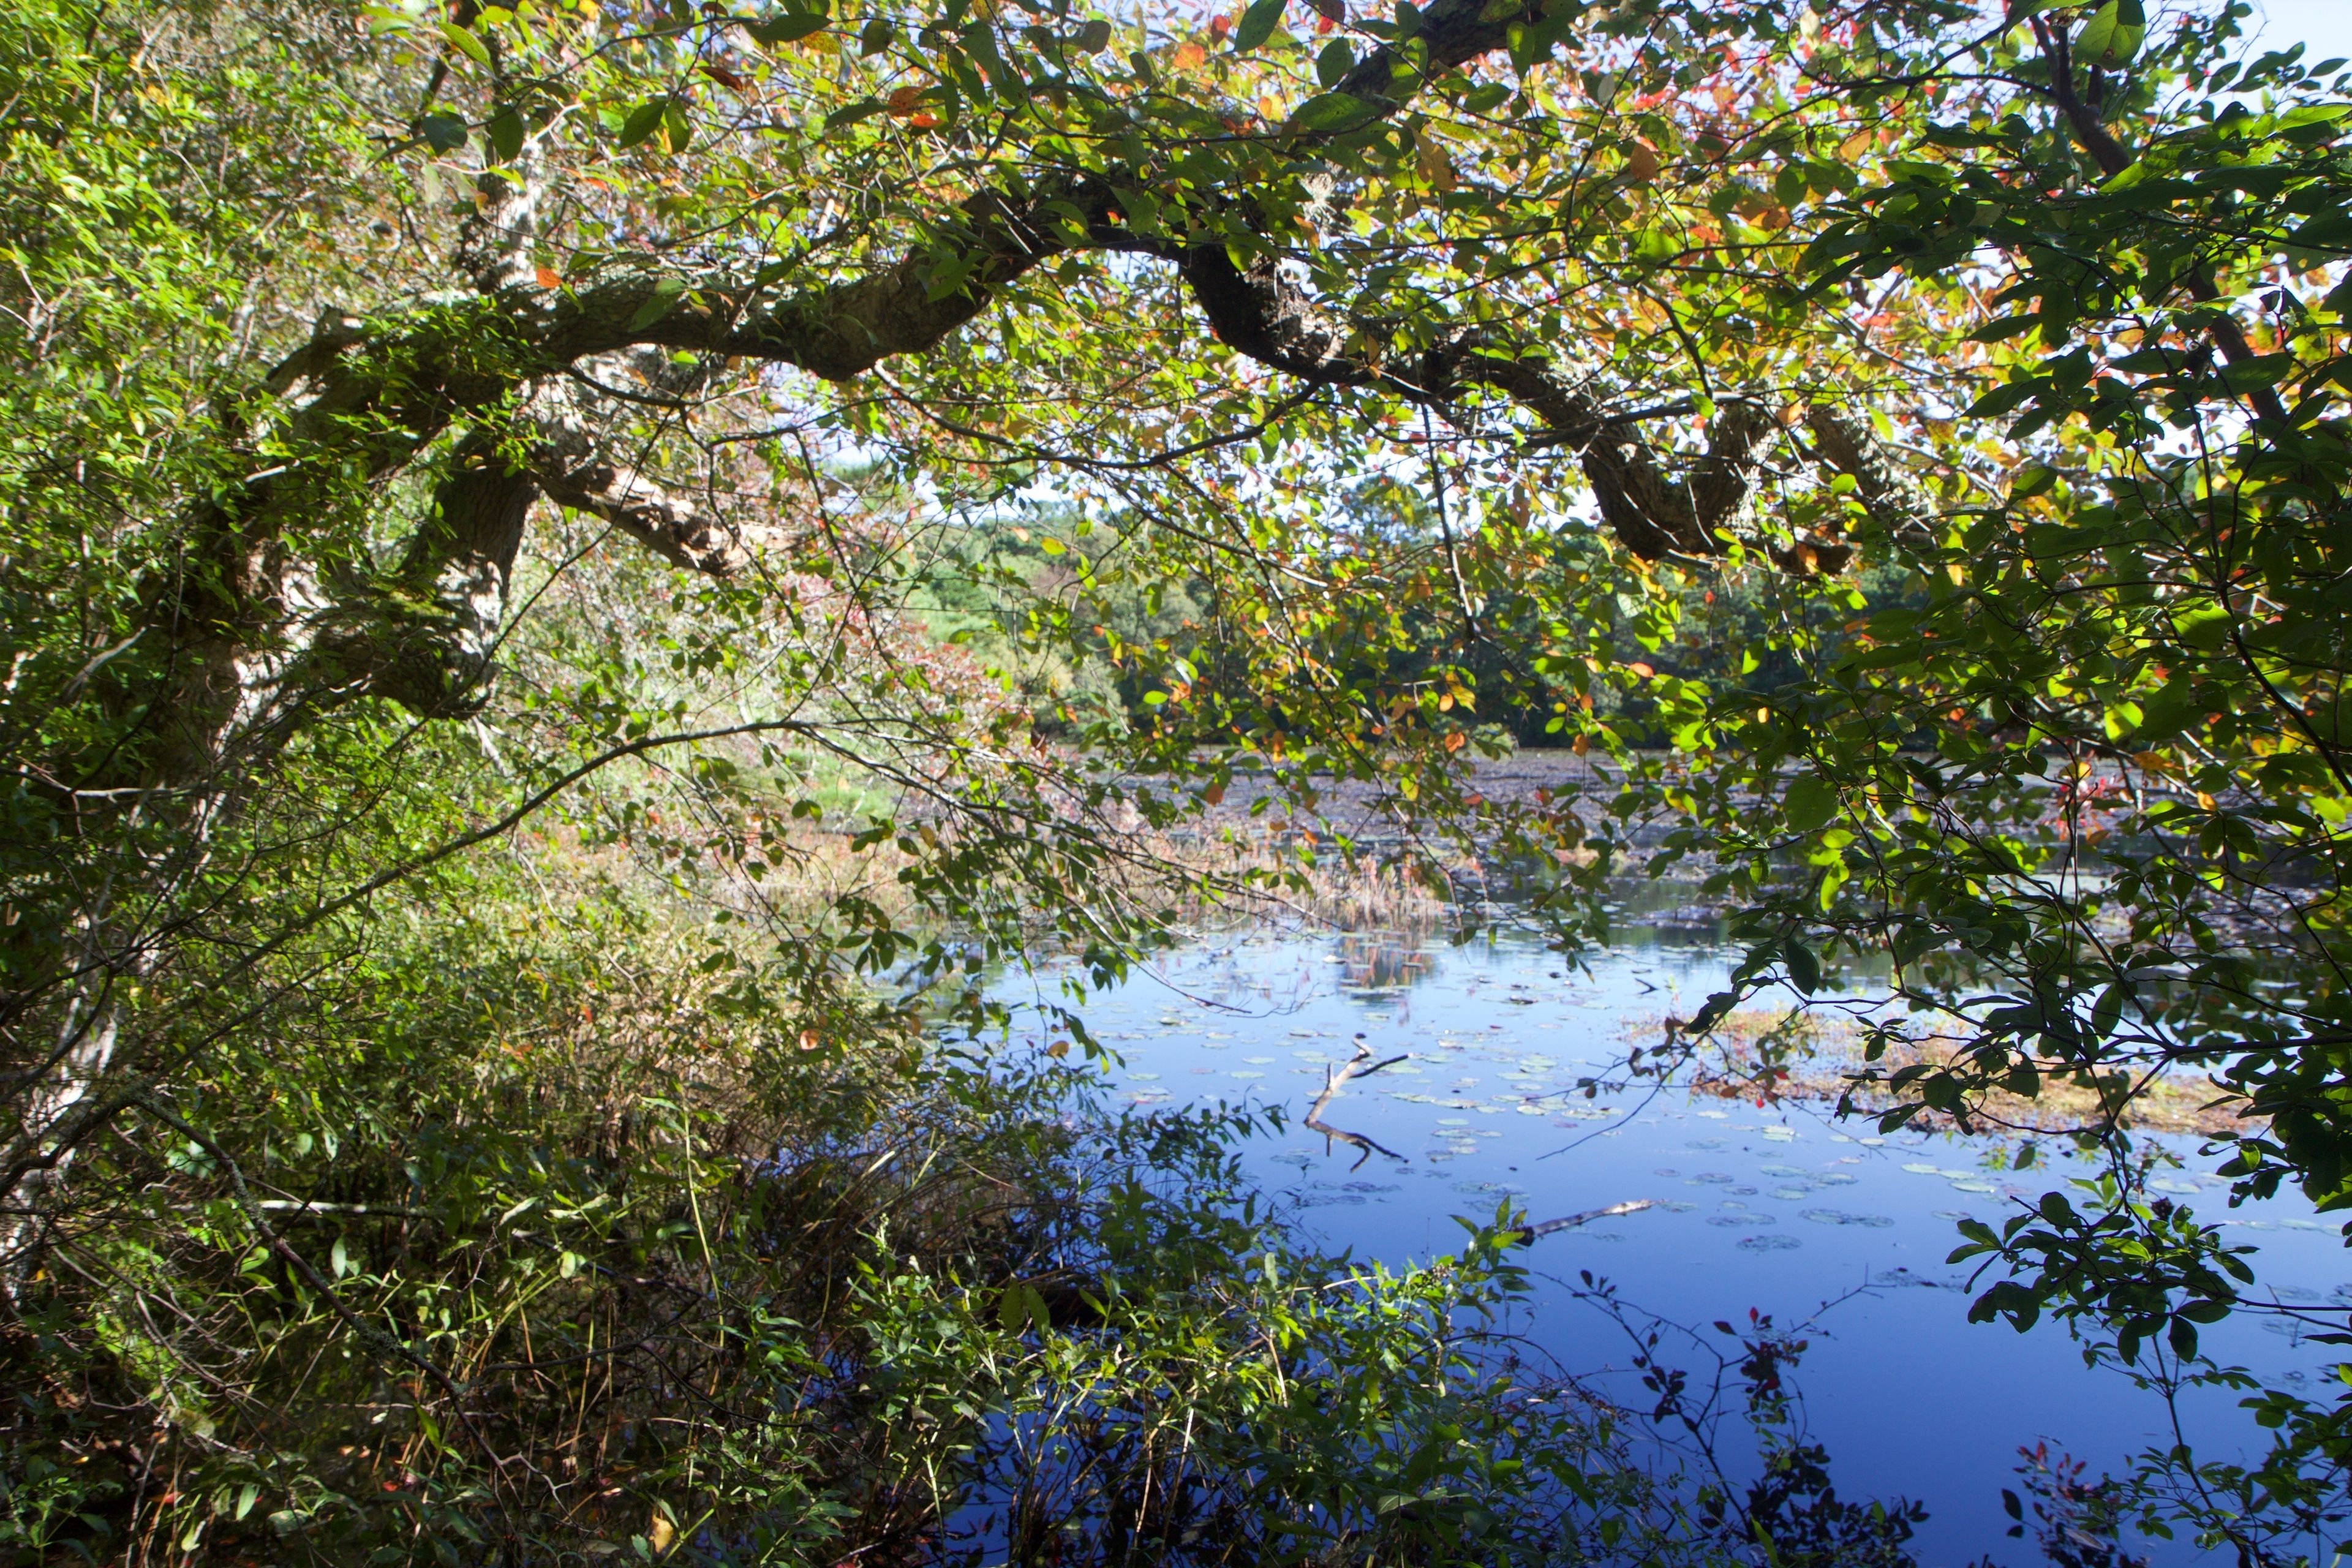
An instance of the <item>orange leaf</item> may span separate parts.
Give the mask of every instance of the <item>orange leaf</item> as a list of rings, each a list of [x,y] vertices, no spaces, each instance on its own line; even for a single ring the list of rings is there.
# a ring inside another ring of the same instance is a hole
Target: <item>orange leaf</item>
[[[1189,42],[1180,46],[1174,52],[1173,64],[1180,70],[1197,68],[1205,63],[1206,56],[1204,48],[1197,43]]]
[[[892,92],[887,101],[887,106],[889,112],[895,115],[905,115],[912,112],[919,103],[922,94],[921,89],[911,86],[901,86]]]
[[[562,281],[561,275],[551,268],[541,265],[535,268],[535,279],[541,289],[552,289],[560,287]]]
[[[1465,742],[1466,737],[1462,731],[1456,731],[1446,735],[1444,743],[1444,749],[1450,753],[1459,751]]]

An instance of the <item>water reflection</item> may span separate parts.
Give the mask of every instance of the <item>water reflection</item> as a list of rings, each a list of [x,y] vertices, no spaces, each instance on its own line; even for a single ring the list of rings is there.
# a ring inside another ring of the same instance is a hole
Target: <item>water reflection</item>
[[[1540,1287],[1512,1331],[1528,1347],[1604,1388],[1619,1378],[1580,1276],[1588,1270],[1662,1319],[1698,1324],[1759,1314],[1821,1324],[1802,1373],[1816,1435],[1835,1458],[1843,1492],[1927,1500],[1915,1546],[1923,1562],[2013,1556],[2000,1500],[2021,1445],[2117,1468],[2137,1450],[2170,1438],[2166,1411],[2117,1377],[2089,1371],[2063,1332],[2014,1333],[1966,1322],[1970,1279],[1944,1262],[1958,1219],[1998,1221],[2081,1168],[2010,1170],[2011,1150],[1934,1131],[1876,1136],[1868,1121],[1840,1125],[1821,1106],[1585,1086],[1622,1058],[1631,1021],[1682,1013],[1720,984],[1731,953],[1685,931],[1636,931],[1629,943],[1579,967],[1536,945],[1499,942],[1454,949],[1404,931],[1308,937],[1266,932],[1188,950],[1087,1007],[1090,1025],[1122,1054],[1110,1083],[1125,1104],[1248,1102],[1287,1109],[1291,1131],[1244,1151],[1250,1172],[1330,1247],[1397,1265],[1458,1248],[1457,1214],[1488,1219],[1507,1201],[1534,1235],[1527,1257]],[[2224,1210],[2224,1185],[2192,1161],[2167,1181],[2176,1200],[2211,1209],[2237,1239],[2259,1240],[2263,1282],[2327,1300],[2344,1280],[2334,1229],[2290,1196],[2254,1212]],[[2320,1363],[2295,1333],[2232,1321],[2211,1336],[2216,1352],[2277,1380]],[[2252,1427],[2226,1392],[2182,1412],[2214,1456],[2255,1450]],[[2158,1561],[2185,1561],[2186,1548],[2155,1545]]]

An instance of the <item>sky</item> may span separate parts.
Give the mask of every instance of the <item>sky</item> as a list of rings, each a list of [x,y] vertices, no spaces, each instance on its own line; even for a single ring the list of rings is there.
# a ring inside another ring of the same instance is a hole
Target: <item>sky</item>
[[[2257,9],[2255,40],[2263,48],[2284,48],[2297,41],[2306,44],[2305,61],[2314,62],[2337,57],[2352,59],[2352,0],[2253,0]]]

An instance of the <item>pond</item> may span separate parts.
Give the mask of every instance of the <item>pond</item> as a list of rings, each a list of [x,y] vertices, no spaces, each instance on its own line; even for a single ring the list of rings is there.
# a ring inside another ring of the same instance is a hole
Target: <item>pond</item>
[[[1959,1218],[2000,1219],[2083,1167],[2045,1140],[2039,1169],[2011,1171],[2014,1145],[1937,1131],[1877,1135],[1872,1121],[1836,1121],[1827,1102],[1774,1104],[1645,1089],[1584,1100],[1575,1080],[1609,1068],[1666,1013],[1690,1014],[1723,981],[1729,952],[1664,930],[1642,930],[1578,965],[1530,941],[1496,940],[1458,948],[1378,935],[1228,934],[1178,952],[1084,1007],[1090,1027],[1120,1058],[1107,1068],[1115,1103],[1281,1105],[1288,1124],[1244,1150],[1252,1176],[1287,1202],[1309,1237],[1397,1266],[1459,1247],[1458,1215],[1490,1219],[1507,1196],[1537,1222],[1627,1203],[1649,1206],[1540,1237],[1525,1252],[1538,1288],[1515,1329],[1566,1372],[1642,1404],[1622,1332],[1579,1292],[1582,1270],[1608,1279],[1630,1304],[1694,1328],[1760,1311],[1784,1325],[1817,1320],[1794,1380],[1843,1496],[1917,1499],[1930,1512],[1914,1544],[1921,1563],[2032,1561],[2031,1547],[2007,1538],[2001,1499],[2023,1447],[2044,1443],[2100,1470],[2122,1468],[2135,1451],[2172,1441],[2165,1404],[2113,1371],[2088,1369],[2063,1328],[1969,1324],[1968,1270],[1945,1265]],[[2192,1137],[2169,1140],[2187,1163],[2159,1187],[2254,1246],[2261,1287],[2292,1301],[2352,1300],[2340,1237],[2296,1195],[2233,1213]],[[2209,1333],[2209,1349],[2267,1378],[2311,1386],[2330,1358],[2276,1323],[2235,1319]],[[2202,1454],[2254,1453],[2256,1431],[2228,1393],[2183,1404],[2188,1434]],[[1352,1057],[1359,1035],[1378,1058],[1406,1058],[1341,1087],[1324,1121],[1381,1146],[1370,1151],[1317,1134],[1299,1124],[1334,1068]],[[1043,999],[1053,976],[1041,975],[999,991],[1011,1003]],[[2133,1542],[2158,1563],[2197,1561],[2186,1546]]]

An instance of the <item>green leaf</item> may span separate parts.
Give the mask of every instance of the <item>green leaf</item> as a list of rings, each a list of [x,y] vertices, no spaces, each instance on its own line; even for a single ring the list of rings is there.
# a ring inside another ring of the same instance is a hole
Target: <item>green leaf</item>
[[[1791,982],[1801,993],[1810,995],[1818,988],[1821,979],[1821,967],[1818,958],[1805,943],[1791,938],[1783,944],[1783,960]]]
[[[1088,22],[1079,30],[1076,40],[1079,47],[1088,54],[1098,53],[1109,46],[1113,34],[1111,23],[1098,18]]]
[[[453,21],[441,24],[441,32],[447,42],[478,63],[487,67],[491,64],[491,58],[486,44],[470,29]]]
[[[1378,106],[1347,92],[1329,91],[1307,99],[1292,115],[1283,129],[1289,133],[1310,135],[1328,134],[1358,126],[1378,116]]]
[[[2078,63],[2098,66],[2117,66],[2128,61],[2137,51],[2146,35],[2145,18],[2137,0],[2108,0],[2078,34],[2073,55]]]
[[[1333,38],[1318,57],[1317,69],[1319,84],[1328,89],[1335,88],[1353,68],[1355,61],[1353,47],[1346,38]]]
[[[520,156],[527,129],[520,113],[510,106],[500,109],[494,114],[486,128],[488,149],[495,161],[501,165],[511,164]]]
[[[1826,825],[1838,812],[1840,802],[1839,793],[1834,785],[1819,775],[1809,773],[1791,783],[1783,799],[1783,814],[1790,827],[1801,832],[1811,832]]]
[[[881,53],[889,47],[896,35],[895,29],[888,20],[877,17],[868,22],[860,33],[860,55],[867,57]]]
[[[1267,41],[1280,22],[1286,6],[1286,0],[1255,0],[1245,11],[1234,35],[1234,47],[1243,53],[1254,50]]]
[[[634,331],[647,328],[669,315],[683,296],[685,286],[682,280],[666,277],[656,283],[650,295],[632,318],[627,330]]]
[[[2319,214],[2302,224],[2289,235],[2287,244],[2305,248],[2340,251],[2352,250],[2352,210],[2336,210]]]
[[[2200,652],[2216,653],[2223,647],[2234,624],[2234,616],[2224,606],[2208,604],[2179,614],[2176,621],[2177,633],[2185,646]]]
[[[467,135],[467,125],[463,120],[447,114],[433,114],[423,117],[418,125],[419,133],[436,153],[448,153],[463,145]]]
[[[618,146],[625,149],[637,145],[651,137],[662,125],[668,103],[667,99],[655,99],[641,105],[632,111],[624,123],[617,142]]]
[[[2035,379],[2029,378],[2005,384],[1990,391],[1976,400],[1965,412],[1972,417],[1990,417],[2007,414],[2034,396],[2042,384]]]
[[[747,24],[747,30],[762,47],[771,48],[800,40],[825,29],[831,19],[822,6],[809,10],[787,9],[761,21]]]

